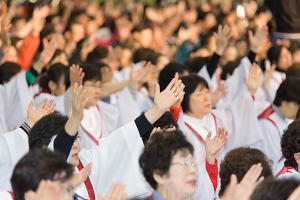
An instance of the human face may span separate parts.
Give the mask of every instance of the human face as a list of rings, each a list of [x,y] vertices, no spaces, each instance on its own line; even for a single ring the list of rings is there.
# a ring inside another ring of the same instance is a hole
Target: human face
[[[299,104],[298,104],[295,102],[291,102],[283,101],[281,104],[280,108],[284,116],[289,119],[295,119],[297,114],[297,112],[299,108]]]
[[[287,70],[292,64],[292,56],[288,49],[285,47],[283,47],[281,51],[280,56],[278,62],[278,67],[283,70]]]
[[[65,78],[66,77],[62,76],[59,81],[60,82],[56,83],[53,81],[49,81],[49,87],[51,91],[52,94],[56,96],[60,96],[64,94],[66,90],[65,79]]]
[[[185,149],[186,150],[180,150],[173,156],[168,174],[162,176],[158,181],[158,186],[157,190],[164,196],[172,197],[174,195],[180,199],[186,199],[195,193],[197,185],[197,175],[198,177],[197,169],[197,165],[196,165],[192,155],[189,151]]]
[[[194,117],[199,118],[203,117],[204,116],[209,113],[212,109],[211,94],[208,88],[203,87],[205,86],[199,85],[198,86],[194,92],[190,95],[189,104],[189,111],[186,113]]]
[[[69,155],[70,157],[70,164],[75,167],[78,166],[79,162],[79,153],[80,149],[79,145],[80,139],[78,136],[75,141],[76,142],[74,142]]]
[[[100,81],[85,81],[83,85],[84,88],[86,92],[87,100],[86,108],[96,105],[97,101],[100,99],[101,95],[100,85]]]

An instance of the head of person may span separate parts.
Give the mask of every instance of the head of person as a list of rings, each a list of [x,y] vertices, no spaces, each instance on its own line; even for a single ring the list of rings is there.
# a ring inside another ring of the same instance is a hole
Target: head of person
[[[60,196],[59,200],[69,200],[73,199],[73,188],[74,186],[71,179],[73,174],[73,168],[70,164],[66,163],[65,159],[58,153],[53,152],[46,149],[36,149],[30,151],[19,161],[15,167],[11,178],[11,182],[14,194],[14,198],[17,200],[24,200],[30,192],[35,192],[37,189],[41,181],[46,180],[57,181],[61,187],[63,191]]]
[[[285,71],[290,67],[292,66],[292,56],[290,52],[286,47],[279,45],[273,45],[269,50],[267,54],[269,61],[270,59],[271,64],[275,64],[277,69],[280,70]]]
[[[184,91],[185,91],[184,97],[181,105],[182,107],[183,112],[189,115],[197,118],[201,118],[207,114],[212,110],[212,106],[211,95],[207,81],[203,78],[199,76],[196,74],[190,74],[190,75],[182,77],[181,79],[185,87]]]
[[[274,105],[280,107],[280,109],[284,116],[289,119],[295,119],[300,103],[300,88],[299,86],[300,82],[300,78],[294,77],[290,77],[283,81],[277,90],[275,98],[273,102]]]
[[[0,84],[4,84],[10,81],[15,75],[21,71],[21,66],[19,64],[12,62],[6,62],[0,65]]]
[[[271,168],[264,153],[257,149],[245,147],[241,147],[230,151],[226,155],[220,166],[220,172],[221,186],[219,194],[219,196],[222,196],[226,188],[229,184],[230,182],[230,178],[232,174],[235,174],[239,183],[250,168],[252,165],[260,163],[263,169],[260,175],[264,177],[264,178],[271,177],[272,177],[272,173]]]
[[[145,147],[143,152],[140,157],[139,162],[141,168],[144,176],[148,183],[156,190],[162,195],[170,191],[180,199],[186,199],[190,196],[194,194],[197,186],[197,168],[195,162],[193,158],[193,146],[187,141],[182,132],[178,131],[170,131],[172,132],[157,133],[153,135]]]
[[[291,179],[275,179],[271,178],[264,181],[259,185],[256,188],[252,194],[250,198],[252,200],[285,200],[289,198],[289,197],[293,192],[300,184],[299,180]]]
[[[281,148],[283,156],[286,160],[284,165],[289,166],[295,168],[298,172],[298,170],[300,166],[300,120],[298,119],[297,119],[289,125],[287,129],[285,130],[281,140]]]
[[[85,63],[81,65],[84,73],[83,83],[82,83],[84,88],[86,92],[86,95],[88,99],[87,101],[86,108],[93,106],[95,106],[97,102],[100,98],[101,97],[100,82],[102,80],[101,73],[99,69],[95,64]]]
[[[148,48],[152,46],[153,42],[153,31],[151,27],[143,24],[140,24],[135,27],[134,26],[133,31],[132,29],[134,39],[138,42],[141,47],[143,47]]]
[[[64,94],[66,90],[66,79],[68,72],[68,67],[60,63],[56,63],[52,65],[51,65],[47,72],[44,73],[39,80],[39,85],[42,91],[46,91],[56,96],[59,96]]]
[[[66,123],[68,119],[67,117],[57,112],[54,112],[43,117],[34,125],[30,131],[29,136],[29,149],[35,149],[48,148],[50,147],[50,143],[58,136],[62,133]],[[79,147],[79,138],[77,138],[74,143],[69,154],[69,158],[65,157],[66,161],[68,158],[68,162],[74,166],[77,166],[79,163],[79,158],[78,156],[80,148]],[[54,148],[54,147],[50,149],[53,149],[54,151],[58,151],[60,150]],[[55,146],[55,144],[52,145]]]
[[[84,26],[79,23],[75,22],[73,22],[70,27],[70,33],[71,39],[72,41],[77,43],[78,42],[84,38],[85,36],[85,31]]]
[[[159,83],[161,91],[163,91],[174,77],[177,72],[180,76],[183,76],[189,74],[189,72],[188,68],[181,64],[177,62],[172,62],[174,61],[170,62],[160,71],[158,79],[159,79]]]
[[[109,52],[108,49],[100,46],[95,47],[88,55],[87,58],[87,62],[91,63],[92,62],[97,62],[107,57]]]

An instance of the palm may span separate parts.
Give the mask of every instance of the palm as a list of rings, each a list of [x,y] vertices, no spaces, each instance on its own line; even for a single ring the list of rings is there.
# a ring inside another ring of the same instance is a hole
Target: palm
[[[179,100],[183,97],[184,93],[183,88],[184,90],[184,86],[181,80],[179,80],[178,75],[178,73],[175,77],[166,88],[164,91],[160,92],[160,88],[158,84],[156,84],[156,86],[154,98],[154,104],[158,106],[161,110],[167,110]]]
[[[260,82],[260,70],[257,64],[253,64],[250,69],[248,77],[246,82],[248,89],[252,95],[254,95],[259,86]]]
[[[205,144],[205,148],[207,152],[213,155],[217,154],[218,151],[226,144],[228,132],[224,129],[218,129],[217,131],[217,135],[212,139],[210,138],[211,136],[210,132],[206,140]]]

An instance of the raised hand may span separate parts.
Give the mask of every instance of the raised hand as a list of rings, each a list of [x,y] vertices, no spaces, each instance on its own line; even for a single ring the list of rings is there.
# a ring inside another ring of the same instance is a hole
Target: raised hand
[[[166,88],[166,89],[161,92],[160,91],[160,87],[158,83],[156,83],[156,86],[154,98],[154,103],[160,110],[165,111],[166,111],[179,100],[184,96],[184,85],[180,79],[178,74],[177,72],[175,76],[172,80]]]
[[[90,163],[87,165],[78,173],[73,174],[72,178],[71,183],[74,188],[78,186],[83,183],[87,179],[90,174],[92,168],[92,164]]]
[[[223,27],[220,25],[219,24],[217,33],[214,33],[214,35],[216,39],[216,53],[221,56],[222,54],[223,56],[224,51],[226,48],[228,44],[228,42],[231,36],[230,32],[230,28],[226,25]]]
[[[73,64],[70,68],[70,81],[71,87],[75,85],[76,82],[79,85],[81,85],[84,77],[84,73],[82,69],[82,68],[79,67],[79,65],[75,65]]]
[[[225,191],[223,197],[222,195],[222,200],[249,200],[251,195],[254,191],[255,187],[263,181],[264,177],[260,177],[261,173],[263,169],[260,163],[254,165],[253,164],[244,176],[242,180],[238,183],[236,175],[231,175],[231,179],[229,184]]]
[[[117,183],[113,184],[110,188],[109,191],[106,196],[103,196],[99,195],[98,199],[101,200],[126,200],[127,196],[125,192],[125,186],[123,184],[119,183]]]
[[[55,104],[54,100],[47,101],[49,100],[45,99],[41,102],[41,103],[39,107],[38,108],[34,108],[34,104],[33,101],[30,101],[27,112],[27,120],[26,122],[31,126],[32,126],[43,117],[46,115],[50,114],[50,113],[54,112],[56,104]]]
[[[249,31],[249,36],[250,48],[254,53],[260,52],[261,48],[263,48],[263,46],[261,45],[264,41],[268,39],[268,31],[267,27],[263,27],[256,30],[255,34],[254,35],[252,31]]]
[[[250,68],[248,76],[246,82],[247,87],[251,95],[254,96],[257,90],[260,85],[260,72],[261,72],[259,67],[255,62]]]
[[[210,164],[214,164],[216,159],[216,155],[219,151],[225,145],[227,141],[228,133],[225,129],[222,128],[217,130],[217,135],[213,138],[211,138],[211,133],[209,133],[206,139],[205,144],[206,155],[206,159]]]
[[[65,131],[70,135],[72,136],[76,135],[77,132],[80,125],[80,123],[83,117],[83,111],[85,107],[88,100],[88,99],[86,96],[86,92],[81,84],[80,87],[76,82],[72,88],[71,87],[72,103],[72,112],[70,117],[66,123],[65,127]]]

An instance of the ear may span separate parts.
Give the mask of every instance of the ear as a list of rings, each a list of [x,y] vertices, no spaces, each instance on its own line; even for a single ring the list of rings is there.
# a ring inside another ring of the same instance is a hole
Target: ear
[[[157,183],[159,185],[165,185],[166,183],[167,176],[166,175],[162,175],[156,172],[153,173],[153,178]]]
[[[48,83],[48,86],[51,91],[53,91],[57,89],[57,85],[54,81],[50,80]]]

